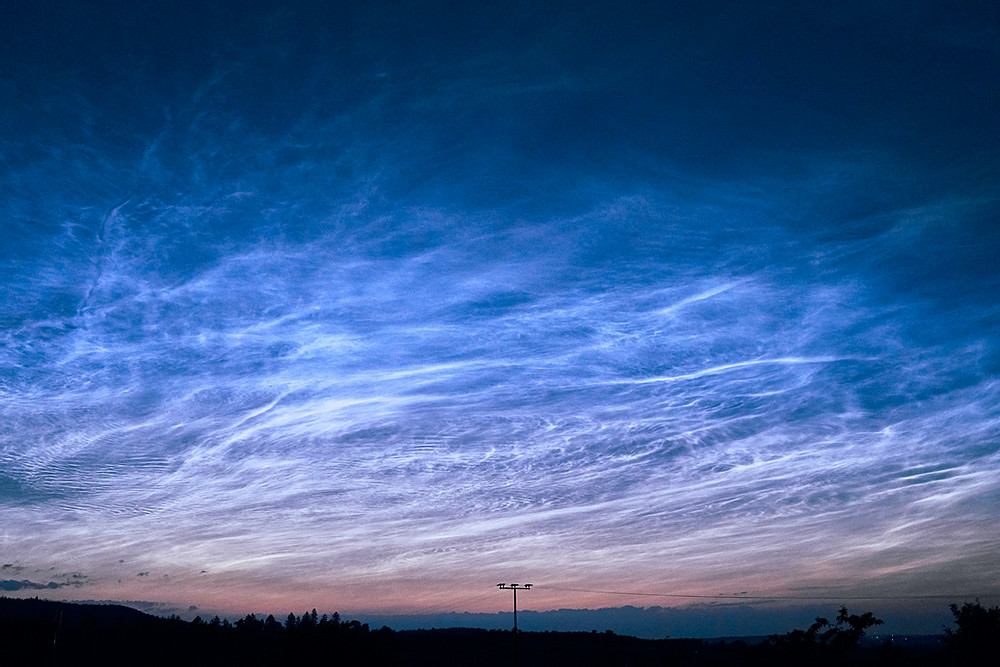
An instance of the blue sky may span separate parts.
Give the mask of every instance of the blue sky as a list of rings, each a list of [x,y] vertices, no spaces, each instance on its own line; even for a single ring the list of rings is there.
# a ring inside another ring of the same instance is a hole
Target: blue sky
[[[840,3],[827,9],[784,3],[504,3],[488,9],[447,2],[358,8],[338,3],[198,3],[136,8],[131,3],[39,2],[6,6],[0,30],[0,495],[4,591],[65,599],[133,600],[234,613],[322,609],[384,616],[506,611],[497,581],[533,581],[525,606],[536,611],[652,605],[682,609],[704,596],[746,595],[770,610],[851,599],[904,627],[913,610],[997,595],[1000,497],[1000,226],[997,222],[1000,16],[987,2]],[[748,626],[735,615],[711,633],[735,635]]]

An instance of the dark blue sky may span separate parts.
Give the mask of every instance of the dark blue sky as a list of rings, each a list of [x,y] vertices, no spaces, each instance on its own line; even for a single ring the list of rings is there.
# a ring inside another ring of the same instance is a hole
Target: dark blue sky
[[[1000,480],[1000,223],[1000,12],[987,2],[840,3],[827,8],[788,3],[411,3],[207,3],[17,2],[0,9],[0,490],[4,590],[64,598],[134,600],[239,613],[323,608],[362,615],[501,611],[510,601],[492,587],[498,581],[533,581],[528,609],[688,604],[695,598],[632,598],[592,591],[769,597],[768,609],[853,597],[905,630],[906,609],[996,595]],[[721,613],[712,634],[741,634],[747,619]],[[668,635],[681,616],[651,611]]]

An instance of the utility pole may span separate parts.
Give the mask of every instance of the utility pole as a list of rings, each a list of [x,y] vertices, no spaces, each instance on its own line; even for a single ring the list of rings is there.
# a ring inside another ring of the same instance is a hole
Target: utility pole
[[[520,585],[516,583],[509,584],[505,583],[498,583],[497,587],[502,590],[513,590],[513,609],[514,613],[513,617],[514,625],[514,633],[517,634],[517,609],[516,594],[517,590],[530,590],[533,584],[528,584]]]

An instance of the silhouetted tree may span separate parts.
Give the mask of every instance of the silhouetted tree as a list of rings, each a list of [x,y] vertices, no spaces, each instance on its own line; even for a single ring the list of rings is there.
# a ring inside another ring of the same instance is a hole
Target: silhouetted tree
[[[235,628],[246,634],[258,634],[264,629],[264,620],[257,618],[256,614],[250,613],[243,618],[238,620],[235,624]]]
[[[264,629],[266,633],[272,634],[276,634],[282,630],[282,625],[277,621],[273,615],[269,614],[265,620],[264,625]]]
[[[814,623],[806,630],[793,630],[785,635],[771,637],[772,644],[802,652],[814,652],[820,648],[827,648],[839,653],[856,647],[868,628],[884,623],[870,612],[861,615],[849,614],[847,608],[842,606],[839,611],[835,624],[831,625],[827,618],[817,617]]]
[[[955,629],[945,629],[945,640],[950,650],[969,656],[986,655],[988,649],[994,646],[1000,633],[1000,607],[985,608],[978,599],[973,603],[966,602],[960,607],[956,604],[951,604],[950,609],[954,617]]]
[[[848,614],[847,608],[842,606],[836,619],[837,629],[830,639],[831,646],[842,649],[849,649],[857,646],[861,638],[865,635],[868,628],[883,624],[882,620],[875,617],[871,612],[867,612],[862,615]]]

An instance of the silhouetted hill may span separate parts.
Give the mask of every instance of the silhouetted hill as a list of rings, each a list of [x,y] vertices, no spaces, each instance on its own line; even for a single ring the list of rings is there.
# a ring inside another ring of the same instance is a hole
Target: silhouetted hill
[[[61,614],[64,623],[77,624],[82,623],[93,624],[99,627],[111,627],[162,622],[164,619],[122,605],[106,604],[77,604],[38,599],[16,599],[0,597],[0,622],[22,621],[27,622],[57,622]]]
[[[132,641],[168,634],[180,622],[150,615],[122,605],[98,605],[76,604],[37,599],[15,599],[0,597],[0,664],[22,665],[72,664],[75,658],[105,659],[110,663],[127,664]]]
[[[648,666],[671,664],[670,657],[683,654],[702,645],[701,640],[649,640],[603,632],[521,632],[516,637],[509,631],[454,628],[450,629],[402,631],[394,634],[400,650],[394,652],[392,664],[402,667],[429,667],[433,665],[499,665],[544,666],[554,665],[593,666],[615,665]]]
[[[928,643],[917,647],[857,642],[848,621],[854,620],[856,628],[872,619],[842,612],[844,623],[830,624],[821,619],[807,631],[798,630],[766,638],[738,638],[729,640],[671,639],[650,640],[604,632],[521,632],[462,628],[397,631],[385,627],[375,631],[355,620],[343,622],[337,614],[319,616],[316,611],[279,619],[250,614],[234,623],[217,618],[187,622],[175,617],[161,618],[119,605],[86,605],[42,600],[0,598],[0,665],[197,665],[354,664],[414,667],[459,665],[536,667],[617,665],[682,667],[690,665],[764,665],[807,664],[811,667],[855,665],[948,665],[969,646],[967,635],[982,643],[986,630],[992,633],[1000,611],[967,604],[956,615],[959,630],[950,634],[951,646],[943,650]]]

